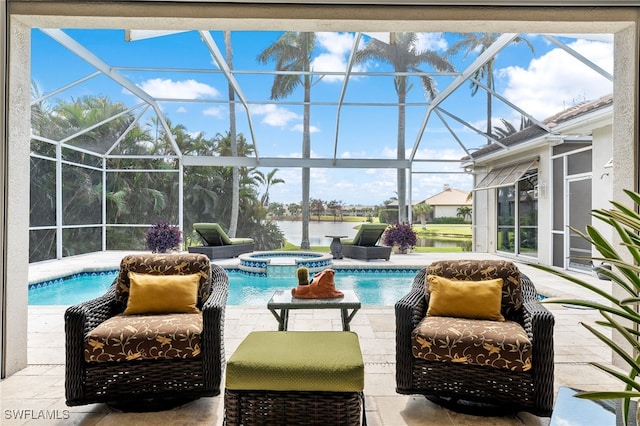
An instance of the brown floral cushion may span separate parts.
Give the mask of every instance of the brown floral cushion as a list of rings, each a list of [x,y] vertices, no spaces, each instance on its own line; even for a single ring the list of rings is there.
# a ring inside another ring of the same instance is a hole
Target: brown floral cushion
[[[425,317],[412,332],[412,352],[414,357],[432,361],[456,362],[466,364],[483,365],[515,371],[527,371],[531,369],[532,344],[523,328],[518,323],[511,321],[499,322],[487,320],[479,320],[445,317]]]
[[[503,279],[502,297],[502,306],[501,313],[507,319],[511,318],[522,309],[522,293],[520,279],[520,272],[516,265],[512,262],[504,260],[445,260],[431,263],[427,269],[427,275],[435,275],[454,280],[480,281],[501,278]],[[429,285],[425,282],[425,291],[429,294]]]
[[[116,293],[115,298],[123,307],[127,305],[127,301],[130,287],[129,272],[133,272],[141,274],[160,275],[181,275],[200,274],[200,278],[198,290],[198,308],[202,308],[202,303],[208,298],[211,292],[211,270],[210,261],[207,255],[191,253],[179,253],[177,254],[151,254],[127,255],[122,259],[118,275],[116,279]]]
[[[86,362],[130,361],[135,360],[152,359],[195,358],[200,355],[201,347],[201,335],[203,327],[202,314],[198,313],[178,313],[180,314],[157,315],[117,315],[108,319],[86,334],[84,341],[84,353]]]

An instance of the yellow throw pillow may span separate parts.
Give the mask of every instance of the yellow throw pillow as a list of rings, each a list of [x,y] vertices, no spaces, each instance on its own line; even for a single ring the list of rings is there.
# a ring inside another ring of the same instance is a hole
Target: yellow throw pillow
[[[501,311],[502,291],[503,282],[501,278],[483,281],[461,281],[451,280],[435,275],[427,275],[427,284],[430,291],[430,297],[427,316],[440,316],[500,321],[504,321]]]
[[[136,314],[177,313],[196,313],[200,310],[196,307],[200,274],[178,275],[161,275],[141,274],[129,271],[128,275],[130,283],[129,295],[126,308],[124,312],[125,315]]]

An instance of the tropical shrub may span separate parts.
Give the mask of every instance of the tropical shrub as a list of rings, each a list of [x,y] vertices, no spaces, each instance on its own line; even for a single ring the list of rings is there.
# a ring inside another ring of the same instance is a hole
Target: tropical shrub
[[[378,211],[378,219],[380,223],[391,223],[397,220],[398,216],[398,209],[396,208],[380,208]]]
[[[263,223],[256,225],[256,232],[251,233],[255,243],[255,249],[262,251],[280,249],[284,246],[284,235],[276,223],[271,221],[263,221]]]
[[[612,329],[613,334],[621,338],[626,344],[626,348],[591,325],[582,323],[582,325],[603,342],[628,365],[627,375],[606,366],[593,361],[591,365],[620,380],[626,387],[621,391],[594,391],[578,392],[577,397],[597,400],[604,399],[623,399],[623,420],[627,425],[630,399],[640,397],[640,383],[637,376],[640,371],[640,341],[640,315],[637,310],[640,300],[640,217],[636,211],[616,202],[611,202],[613,209],[600,209],[591,211],[593,217],[611,226],[621,241],[621,245],[615,245],[610,242],[593,226],[587,226],[585,232],[571,228],[592,245],[600,255],[584,258],[600,265],[594,268],[597,274],[609,279],[622,296],[611,294],[587,282],[550,267],[539,265],[533,266],[564,278],[584,288],[605,299],[605,303],[589,300],[554,298],[546,299],[544,303],[554,303],[569,304],[597,309],[604,318],[595,324]],[[636,208],[640,205],[640,193],[624,190],[634,203]],[[627,256],[623,257],[621,251],[626,251]],[[626,262],[627,257],[632,260]]]
[[[459,217],[455,217],[451,216],[453,217],[437,217],[432,219],[430,223],[437,224],[463,224],[468,223],[470,222],[466,222],[463,218]]]
[[[137,122],[134,113],[125,113],[126,106],[103,97],[83,97],[71,102],[60,101],[48,109],[33,107],[32,126],[34,133],[56,141],[107,117],[120,117],[72,140],[74,144],[101,148],[95,152],[104,152],[121,135],[125,135],[117,147],[116,158],[108,159],[107,167],[112,170],[103,183],[101,173],[82,167],[63,165],[63,223],[81,225],[83,227],[64,229],[61,255],[66,256],[102,250],[102,209],[106,206],[106,250],[144,250],[146,243],[145,226],[163,220],[178,224],[180,199],[178,167],[177,160],[161,157],[176,154],[171,147],[169,132],[152,120],[147,123]],[[31,262],[56,258],[57,236],[56,229],[56,153],[54,144],[31,139],[31,150],[39,156],[31,158],[31,183],[30,226],[42,228],[29,231],[29,257]],[[233,206],[233,167],[183,167],[183,227],[188,246],[195,222],[217,222],[228,230]],[[239,167],[239,209],[236,236],[252,236],[265,248],[282,246],[271,226],[262,226],[267,211],[261,204],[261,199],[267,200],[268,186],[281,182],[273,170],[262,177],[249,167]],[[174,124],[167,118],[167,125],[184,155],[215,156],[230,155],[232,139],[228,132],[207,138],[202,132],[194,136],[181,124]],[[65,149],[65,160],[98,167],[102,164],[101,156]],[[238,156],[253,156],[253,146],[239,133],[236,137]],[[155,158],[137,158],[149,155]],[[264,190],[261,198],[259,188]],[[80,124],[75,119],[84,119]]]

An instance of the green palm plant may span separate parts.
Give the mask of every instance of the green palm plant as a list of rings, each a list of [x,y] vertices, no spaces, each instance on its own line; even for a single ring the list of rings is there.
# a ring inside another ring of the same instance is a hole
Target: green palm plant
[[[424,203],[420,203],[413,206],[413,213],[419,217],[423,229],[424,229],[426,225],[426,218],[429,213],[433,210],[432,206],[428,204],[423,202]]]
[[[312,32],[295,32],[289,31],[284,33],[271,45],[266,48],[257,58],[259,62],[266,63],[271,60],[276,61],[276,71],[287,71],[304,72],[304,75],[286,73],[275,75],[271,91],[271,99],[276,100],[290,96],[298,86],[302,85],[304,92],[302,158],[310,158],[310,104],[312,81],[312,77],[309,73],[311,69],[312,56],[316,42],[316,35]],[[300,247],[304,249],[310,249],[309,236],[310,206],[310,171],[309,167],[302,167],[302,239]]]
[[[504,127],[496,126],[493,127],[493,134],[496,139],[503,139],[523,130],[528,127],[534,123],[530,119],[524,116],[521,116],[520,123],[520,127],[516,128],[513,124],[504,118],[499,118],[503,126]]]
[[[471,217],[472,212],[472,208],[468,206],[462,206],[457,208],[457,212],[456,214],[460,219],[465,220]]]
[[[420,65],[429,64],[439,71],[454,71],[453,67],[445,57],[431,50],[419,50],[417,33],[390,33],[390,42],[386,43],[372,38],[364,48],[356,52],[354,59],[355,64],[373,60],[377,60],[389,63],[397,73],[421,72]],[[397,146],[397,157],[400,161],[405,159],[406,107],[406,98],[413,85],[409,83],[409,76],[405,74],[399,74],[394,77],[394,85],[398,98],[398,123]],[[398,222],[407,222],[406,205],[406,174],[405,169],[397,169],[398,216]],[[425,92],[431,100],[436,96],[436,82],[430,75],[421,74],[420,79]]]
[[[621,391],[592,391],[580,392],[575,396],[590,399],[623,399],[623,420],[627,425],[630,399],[640,397],[640,383],[637,376],[640,371],[640,346],[639,337],[640,315],[637,308],[640,303],[640,215],[633,209],[612,201],[613,209],[599,209],[591,211],[593,217],[611,226],[621,241],[619,247],[609,241],[593,226],[587,226],[585,232],[571,229],[592,244],[599,254],[590,258],[594,263],[605,262],[594,268],[597,273],[609,279],[619,289],[611,294],[585,281],[549,267],[541,265],[531,265],[568,280],[594,293],[607,301],[603,303],[596,301],[575,299],[555,298],[546,299],[544,303],[554,303],[569,304],[597,309],[604,319],[595,323],[610,329],[621,338],[625,345],[619,344],[613,339],[589,324],[581,324],[603,342],[627,364],[629,371],[625,374],[594,361],[592,365],[621,381],[626,387]],[[629,190],[625,191],[637,208],[640,204],[640,194]],[[610,270],[605,264],[612,265]]]
[[[280,169],[276,168],[269,171],[266,175],[261,171],[257,170],[253,170],[252,175],[254,180],[265,188],[264,192],[260,199],[260,203],[263,208],[268,208],[270,201],[270,196],[269,192],[273,185],[286,182],[282,179],[274,176]]]
[[[456,54],[462,50],[465,50],[464,59],[471,53],[481,54],[493,44],[501,34],[497,33],[460,33],[461,39],[452,45],[448,50],[448,54],[452,55]],[[487,88],[491,90],[495,89],[494,73],[495,57],[493,57],[474,73],[473,78],[478,81],[485,80]],[[490,91],[487,91],[486,105],[487,117],[486,135],[492,136],[492,96]],[[534,49],[533,45],[523,37],[517,36],[512,40],[511,44],[519,44],[524,43],[533,53]],[[480,86],[476,83],[471,81],[472,96],[476,95]],[[488,139],[488,144],[492,141]]]

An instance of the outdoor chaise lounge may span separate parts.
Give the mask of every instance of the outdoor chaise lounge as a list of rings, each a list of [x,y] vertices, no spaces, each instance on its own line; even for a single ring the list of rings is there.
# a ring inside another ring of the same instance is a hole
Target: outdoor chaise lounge
[[[236,257],[241,254],[254,251],[254,240],[250,238],[230,238],[218,223],[194,223],[193,227],[203,241],[204,246],[192,246],[187,248],[190,253],[201,253],[207,255],[210,260]]]
[[[389,260],[391,251],[391,247],[377,245],[377,244],[388,225],[384,223],[363,223],[360,227],[356,235],[353,239],[342,239],[343,249],[343,255],[350,258],[367,260],[374,259],[382,259]]]

